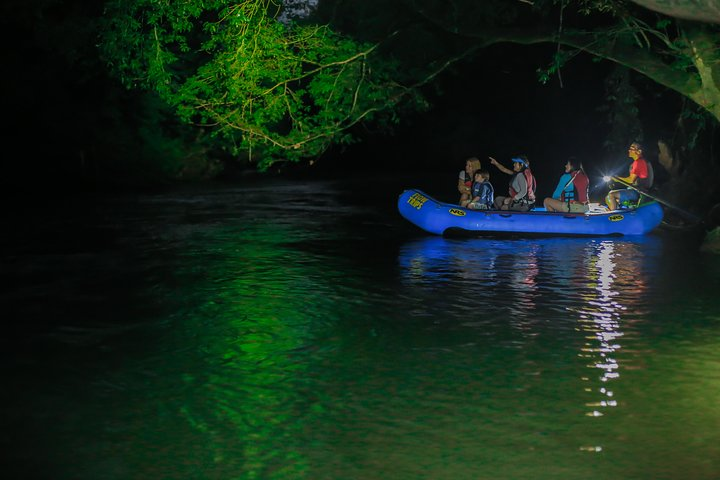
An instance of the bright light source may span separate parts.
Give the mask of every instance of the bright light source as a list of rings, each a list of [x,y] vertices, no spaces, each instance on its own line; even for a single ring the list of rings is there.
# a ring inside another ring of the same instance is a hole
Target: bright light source
[[[608,176],[603,176],[603,180],[604,182],[608,182],[610,181],[612,177]]]

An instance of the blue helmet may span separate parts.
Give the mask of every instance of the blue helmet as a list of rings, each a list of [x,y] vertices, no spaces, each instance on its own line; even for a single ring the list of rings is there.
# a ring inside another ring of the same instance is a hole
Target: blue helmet
[[[514,157],[513,159],[512,157],[512,162],[516,163],[520,163],[525,167],[527,168],[528,167],[528,163],[525,159],[518,157]]]

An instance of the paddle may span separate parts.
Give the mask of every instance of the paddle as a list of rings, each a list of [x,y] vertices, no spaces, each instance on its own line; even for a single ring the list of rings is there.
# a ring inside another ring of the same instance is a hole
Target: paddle
[[[642,195],[652,199],[665,206],[682,214],[693,221],[699,222],[703,222],[702,218],[679,207],[665,200],[659,198],[617,177],[606,176],[602,179],[607,182],[611,180],[622,184],[636,191]]]

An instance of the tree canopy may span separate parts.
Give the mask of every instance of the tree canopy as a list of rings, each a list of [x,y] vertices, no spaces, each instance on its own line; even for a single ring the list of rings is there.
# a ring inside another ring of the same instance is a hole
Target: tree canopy
[[[332,143],[349,142],[348,128],[363,120],[390,121],[400,99],[413,99],[414,91],[395,82],[397,65],[387,59],[377,66],[374,53],[379,44],[357,41],[337,33],[325,25],[279,21],[282,6],[271,0],[163,2],[118,0],[108,2],[102,49],[105,57],[126,85],[144,87],[155,91],[173,107],[182,120],[206,129],[232,153],[260,157],[258,164],[262,169],[280,158],[293,160],[320,154]]]
[[[310,16],[305,16],[315,2],[280,2],[276,0],[191,0],[180,2],[149,0],[109,0],[106,5],[101,49],[108,64],[127,86],[155,90],[175,111],[178,118],[211,134],[228,151],[248,158],[264,168],[281,159],[295,160],[319,155],[332,144],[352,142],[352,127],[363,121],[387,125],[398,120],[404,111],[426,108],[420,87],[431,82],[439,72],[482,48],[502,42],[558,44],[557,54],[540,74],[542,81],[563,68],[576,55],[584,53],[622,65],[691,100],[715,119],[720,121],[720,100],[718,2],[663,2],[656,0],[548,0],[488,1],[456,0],[448,4],[427,0],[368,0],[364,2],[320,1]],[[299,3],[304,15],[293,17]]]

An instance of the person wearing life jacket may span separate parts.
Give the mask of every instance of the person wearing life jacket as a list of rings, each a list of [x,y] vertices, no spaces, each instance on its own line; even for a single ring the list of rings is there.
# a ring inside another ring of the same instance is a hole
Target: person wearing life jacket
[[[474,181],[472,186],[471,201],[466,205],[468,209],[481,210],[488,210],[493,208],[494,198],[494,189],[489,180],[490,176],[489,172],[485,170],[479,170],[475,172]]]
[[[465,161],[465,169],[459,172],[458,183],[458,191],[460,194],[460,198],[458,204],[464,206],[471,201],[471,189],[475,172],[481,169],[481,164],[479,159],[475,157],[471,157]]]
[[[628,149],[628,156],[633,159],[629,172],[628,177],[619,177],[618,179],[624,182],[645,190],[649,189],[652,185],[651,168],[648,161],[643,157],[643,151],[640,143],[632,143]],[[626,202],[637,202],[641,196],[635,189],[626,189],[613,190],[608,193],[606,200],[609,210],[616,210],[618,206]]]
[[[545,198],[543,203],[546,210],[550,212],[564,212],[583,213],[588,211],[589,184],[589,180],[583,169],[582,165],[575,157],[571,157],[565,164],[565,173],[561,176],[557,186],[551,197]]]
[[[512,174],[509,187],[509,195],[496,197],[494,203],[494,207],[501,210],[528,211],[534,207],[535,201],[536,181],[529,167],[529,161],[523,156],[512,158],[513,166],[512,170],[508,169],[500,164],[496,159],[490,157],[491,163],[504,172]]]

